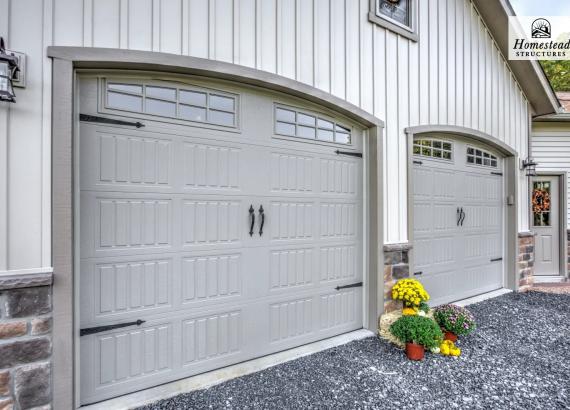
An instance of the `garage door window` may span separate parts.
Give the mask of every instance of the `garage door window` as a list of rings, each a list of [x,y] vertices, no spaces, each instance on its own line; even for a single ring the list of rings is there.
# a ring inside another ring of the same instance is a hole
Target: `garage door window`
[[[237,102],[235,96],[225,95],[204,90],[195,90],[177,87],[163,87],[150,85],[107,83],[107,108],[179,119],[196,122],[201,122],[216,125],[235,127],[236,123]]]
[[[292,109],[280,107],[275,107],[275,133],[280,135],[303,138],[348,145],[351,145],[351,132],[349,128],[327,119],[322,118],[315,114],[305,113]]]
[[[486,166],[496,168],[498,167],[497,157],[488,152],[487,151],[472,147],[467,147],[467,163],[471,165]]]
[[[448,160],[452,160],[452,143],[448,141],[430,138],[422,138],[414,141],[413,151],[414,155],[433,158],[437,159]]]

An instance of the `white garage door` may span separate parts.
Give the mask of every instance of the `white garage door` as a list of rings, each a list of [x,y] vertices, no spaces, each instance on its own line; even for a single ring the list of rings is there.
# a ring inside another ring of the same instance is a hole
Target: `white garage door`
[[[80,259],[81,403],[94,402],[307,343],[362,327],[363,246],[362,241],[362,158],[349,154],[362,153],[362,131],[354,124],[299,100],[258,90],[196,80],[154,81],[131,78],[85,76],[80,83],[80,112],[84,115],[80,127]],[[132,125],[137,122],[145,123],[140,129]]]
[[[503,284],[503,191],[502,160],[498,154],[489,149],[459,138],[453,139],[446,137],[426,137],[415,139],[413,150],[413,269],[414,277],[422,282],[431,296],[431,305],[451,302],[500,288]]]

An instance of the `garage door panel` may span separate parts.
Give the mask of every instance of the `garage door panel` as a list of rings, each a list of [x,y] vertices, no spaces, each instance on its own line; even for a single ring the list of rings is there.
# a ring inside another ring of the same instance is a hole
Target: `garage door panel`
[[[503,224],[503,206],[502,202],[503,180],[500,173],[500,160],[497,167],[491,167],[491,160],[485,167],[482,160],[480,166],[467,164],[467,148],[467,144],[461,138],[453,139],[454,161],[435,160],[424,156],[414,163],[413,203],[414,209],[413,232],[414,236],[413,255],[414,271],[422,271],[421,281],[432,296],[431,305],[451,302],[480,293],[496,289],[502,286],[502,262],[490,262],[503,256],[502,234]]]
[[[140,328],[124,330],[95,335],[81,339],[82,363],[82,395],[86,400],[99,394],[106,395],[111,394],[127,385],[143,385],[151,380],[166,376],[172,372],[174,349],[174,324],[166,322],[159,322]]]
[[[216,301],[222,299],[225,303],[228,298],[232,298],[241,297],[243,285],[242,257],[242,253],[223,253],[225,254],[208,255],[186,256],[181,258],[181,282],[182,304],[202,303],[208,301]]]
[[[413,170],[414,188],[413,193],[414,201],[418,201],[430,199],[432,197],[434,180],[433,177],[433,170],[426,168],[414,167]]]
[[[82,158],[81,165],[81,172],[82,186],[94,189],[112,189],[116,187],[136,189],[170,190],[175,186],[174,175],[174,147],[175,143],[173,139],[166,137],[158,138],[150,134],[144,135],[135,135],[122,130],[115,131],[107,127],[97,127],[93,125],[82,125],[81,130],[84,137],[80,146]]]
[[[430,267],[429,272],[423,272],[425,273],[436,272],[446,268],[450,265],[455,264],[457,260],[456,241],[456,236],[449,236],[447,237],[429,238],[416,240],[414,248],[414,263],[417,268],[421,268]]]
[[[331,329],[347,326],[354,325],[357,321],[361,320],[361,314],[362,310],[360,306],[357,306],[362,290],[359,288],[349,288],[349,289],[321,294],[319,298],[319,311],[320,313],[318,322],[320,331],[327,331]]]
[[[243,203],[236,199],[231,200],[223,199],[218,200],[214,198],[201,200],[184,198],[182,204],[181,224],[182,228],[182,248],[188,248],[201,245],[218,245],[235,243],[240,241],[242,231],[248,221],[243,220],[249,215],[244,209]]]
[[[433,204],[432,214],[427,216],[432,221],[433,225],[433,232],[443,233],[444,234],[447,232],[454,232],[457,227],[457,220],[456,209],[457,207],[455,203],[450,204],[446,203],[437,203],[437,202]]]
[[[270,280],[269,284],[271,292],[281,291],[291,289],[297,290],[297,288],[309,285],[316,282],[313,276],[316,271],[316,253],[313,247],[297,247],[290,249],[270,249]]]
[[[356,237],[359,230],[357,226],[358,214],[357,202],[329,202],[321,201],[319,208],[320,218],[320,237],[324,239],[343,239]]]
[[[315,321],[314,319],[315,303],[314,297],[310,297],[274,303],[269,306],[270,316],[270,323],[269,330],[270,344],[275,345],[293,339],[306,336],[314,333],[314,327]]]
[[[181,339],[182,351],[182,358],[181,363],[183,367],[188,367],[201,362],[239,353],[241,349],[242,311],[236,310],[217,314],[182,320],[182,335]]]
[[[81,328],[122,324],[142,319],[144,323],[81,336],[81,404],[98,401],[319,340],[362,327],[362,287],[335,289],[363,281],[363,159],[335,154],[336,149],[361,152],[361,130],[352,128],[352,146],[274,136],[274,100],[261,93],[240,95],[240,130],[213,130],[176,120],[146,121],[143,129],[80,123],[80,248]],[[94,95],[92,82],[87,82],[88,92]],[[82,112],[100,115],[86,108]],[[126,113],[111,112],[118,117]]]
[[[195,190],[199,189],[206,190],[234,190],[238,191],[243,188],[242,183],[242,177],[243,171],[241,168],[244,154],[242,149],[238,148],[193,142],[182,142],[182,163],[180,173],[182,176],[182,185],[185,190]]]
[[[271,234],[271,241],[290,240],[300,240],[313,239],[315,236],[315,227],[314,223],[315,213],[315,202],[284,200],[275,200],[271,201],[267,224]]]
[[[434,169],[431,177],[433,178],[432,187],[433,185],[432,198],[437,201],[452,201],[456,199],[458,186],[457,175],[453,170],[446,170]]]
[[[465,257],[467,262],[472,259],[483,258],[487,261],[498,256],[502,255],[502,250],[501,237],[499,233],[486,233],[480,234],[469,234],[465,235]]]
[[[270,167],[271,171],[270,180],[270,190],[275,193],[312,194],[315,190],[315,158],[312,156],[296,154],[289,152],[281,152],[273,151],[271,155]]]
[[[320,247],[320,283],[343,280],[355,280],[359,278],[361,270],[359,264],[361,249],[356,243],[348,244],[326,246]]]
[[[465,271],[465,282],[467,285],[467,290],[472,290],[474,294],[482,293],[496,289],[502,285],[502,265],[500,262],[490,263],[486,262],[479,265],[471,266],[466,266]]]
[[[112,262],[96,263],[91,266],[85,265],[83,280],[92,281],[86,296],[88,300],[93,300],[93,313],[92,321],[107,321],[127,316],[131,317],[172,308],[175,303],[173,291],[173,259],[146,259],[144,260],[126,260],[118,262]]]
[[[352,197],[358,195],[361,190],[357,183],[357,174],[360,170],[358,165],[355,161],[326,158],[320,158],[320,192],[327,194],[335,194]]]
[[[426,291],[430,294],[431,298],[429,302],[430,306],[436,306],[449,300],[449,296],[455,294],[461,287],[463,278],[461,277],[461,273],[454,269],[452,266],[438,272],[434,272],[426,276],[422,276],[421,281]]]
[[[82,206],[89,209],[89,213],[81,214],[81,238],[83,246],[83,256],[94,256],[98,254],[111,254],[140,251],[144,249],[155,249],[155,251],[164,251],[174,248],[174,234],[172,228],[172,221],[174,204],[170,198],[158,196],[153,197],[136,195],[130,196],[107,193],[84,193],[81,197]]]

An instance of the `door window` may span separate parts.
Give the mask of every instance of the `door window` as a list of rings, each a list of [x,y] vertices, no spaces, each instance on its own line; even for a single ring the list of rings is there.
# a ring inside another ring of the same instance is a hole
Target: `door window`
[[[351,145],[351,130],[347,127],[330,120],[319,117],[316,113],[304,113],[292,108],[286,108],[275,106],[275,133],[284,136],[289,136],[330,142],[340,144]]]
[[[210,90],[192,89],[181,86],[166,87],[142,84],[132,84],[108,82],[106,93],[106,108],[171,118],[231,127],[237,127],[237,95],[223,94]]]
[[[549,181],[533,181],[532,201],[533,225],[536,227],[546,227],[551,226],[551,185]]]
[[[452,159],[452,143],[448,141],[441,140],[432,138],[423,138],[414,140],[413,149],[413,154],[416,155],[451,161]]]

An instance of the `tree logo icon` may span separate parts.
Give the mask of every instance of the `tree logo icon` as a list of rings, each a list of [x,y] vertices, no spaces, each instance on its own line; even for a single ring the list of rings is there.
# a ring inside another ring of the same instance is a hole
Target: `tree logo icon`
[[[551,38],[551,25],[549,21],[543,18],[540,18],[533,21],[531,28],[532,34],[532,38]]]

